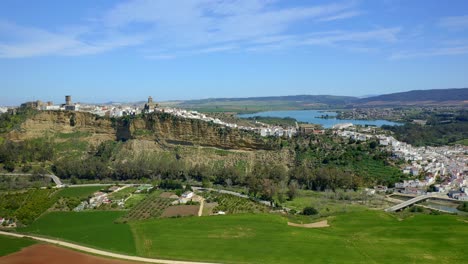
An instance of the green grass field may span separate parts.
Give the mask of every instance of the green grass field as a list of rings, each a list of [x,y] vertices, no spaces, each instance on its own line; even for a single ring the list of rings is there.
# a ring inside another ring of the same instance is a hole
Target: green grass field
[[[134,192],[138,189],[135,187],[127,187],[115,193],[111,193],[109,196],[111,199],[116,200],[120,199],[124,199],[128,197]]]
[[[410,214],[405,216],[397,214],[388,214],[380,210],[369,210],[361,206],[351,207],[345,213],[328,204],[334,213],[327,218],[332,227],[317,229],[311,229],[287,226],[287,218],[273,214],[230,214],[223,216],[189,217],[132,221],[127,224],[117,224],[113,222],[124,215],[126,211],[54,212],[46,213],[28,227],[18,228],[19,232],[34,234],[57,238],[100,249],[133,255],[156,258],[231,263],[451,263],[463,263],[465,259],[466,236],[468,238],[468,217],[448,215]],[[321,194],[314,192],[305,192],[289,206],[303,207],[312,201],[322,201]],[[8,248],[0,249],[0,253],[5,254],[18,250],[32,241],[8,243]],[[0,236],[0,246],[5,239]],[[318,204],[319,211],[325,210]]]
[[[147,194],[133,194],[125,203],[125,208],[129,209],[133,207],[139,203],[146,198]]]
[[[22,249],[36,243],[33,240],[21,238],[17,238],[0,235],[0,256],[4,256],[18,251]]]
[[[275,215],[233,215],[195,218],[161,219],[136,222],[131,224],[136,239],[137,253],[147,257],[159,257],[163,258],[236,263],[462,263],[466,260],[465,245],[468,232],[468,224],[466,219],[448,215],[418,215],[401,221],[395,217],[380,211],[362,211],[340,215],[329,219],[332,227],[321,229],[310,229],[287,226],[285,218]]]
[[[129,225],[125,224],[115,224],[114,220],[122,216],[126,212],[116,211],[92,211],[90,212],[53,212],[46,214],[38,219],[28,227],[18,228],[19,232],[35,234],[58,238],[101,249],[134,255],[136,252],[135,245]]]
[[[82,198],[86,198],[90,195],[91,195],[95,192],[101,190],[99,189],[107,188],[107,186],[85,186],[83,187],[72,187],[61,189],[59,193],[57,195],[60,197],[68,198],[72,197],[76,197],[82,199]]]

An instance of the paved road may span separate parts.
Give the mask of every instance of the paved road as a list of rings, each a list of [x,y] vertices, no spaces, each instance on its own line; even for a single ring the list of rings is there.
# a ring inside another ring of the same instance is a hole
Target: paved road
[[[60,177],[59,179],[56,175],[50,174],[38,174],[41,176],[51,178],[57,186],[62,186],[62,181],[61,183]],[[35,174],[23,173],[3,173],[0,175],[17,176],[32,176]]]
[[[209,264],[211,263],[197,262],[183,261],[179,261],[159,259],[146,258],[127,255],[109,252],[79,245],[67,242],[65,242],[53,239],[49,239],[40,237],[7,232],[0,231],[0,235],[3,235],[21,238],[26,237],[39,241],[45,242],[61,246],[77,250],[84,252],[103,256],[120,259],[150,263],[173,264]],[[183,250],[183,248],[180,249]]]
[[[427,194],[425,195],[421,195],[406,201],[404,201],[401,203],[386,209],[385,210],[385,211],[390,212],[394,212],[405,208],[413,204],[430,198],[434,196],[431,194]]]

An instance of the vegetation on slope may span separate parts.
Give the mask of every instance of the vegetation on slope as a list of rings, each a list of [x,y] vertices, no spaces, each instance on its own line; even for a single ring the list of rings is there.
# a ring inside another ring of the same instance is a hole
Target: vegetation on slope
[[[3,134],[8,132],[14,129],[19,129],[21,124],[26,120],[35,114],[39,112],[38,111],[30,108],[18,108],[14,114],[6,113],[0,114],[0,134]]]
[[[20,224],[27,225],[31,223],[53,205],[58,199],[55,194],[56,190],[50,189],[32,189],[22,192],[0,193],[0,216],[1,216],[7,219],[12,218],[16,219]]]
[[[382,126],[383,129],[393,131],[398,139],[416,146],[423,146],[427,145],[438,146],[452,144],[464,140],[468,138],[468,110],[463,110],[458,112],[445,114],[443,113],[430,115],[427,120],[426,125],[423,126],[418,124],[407,123],[402,126]]]
[[[282,118],[276,117],[271,117],[253,116],[255,117],[251,117],[245,118],[245,119],[253,121],[257,121],[263,123],[271,125],[280,126],[285,126],[283,127],[291,126],[295,126],[297,121],[296,119],[289,117]]]

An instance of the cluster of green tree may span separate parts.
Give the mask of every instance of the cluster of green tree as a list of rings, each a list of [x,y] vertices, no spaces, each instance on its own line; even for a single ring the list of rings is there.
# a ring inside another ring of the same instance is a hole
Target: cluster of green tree
[[[393,131],[398,139],[416,146],[423,146],[427,145],[438,146],[451,144],[464,139],[468,138],[468,110],[464,110],[456,113],[434,113],[428,118],[425,126],[417,125],[419,124],[407,123],[402,126],[382,126],[383,129]]]
[[[40,175],[40,171],[35,171],[31,177],[18,176],[10,175],[0,175],[0,190],[8,190],[6,191],[25,189],[34,188],[47,187],[51,185],[52,183],[50,178],[44,177]]]
[[[457,209],[461,211],[468,212],[468,202],[464,202],[458,206]]]
[[[58,199],[56,203],[53,208],[53,210],[62,211],[70,211],[77,207],[81,202],[80,198],[76,197],[63,197],[59,199]]]
[[[11,172],[15,169],[18,163],[26,164],[30,162],[41,162],[53,160],[55,151],[52,143],[46,140],[42,139],[34,139],[18,142],[14,142],[9,140],[5,140],[0,146],[0,163],[4,163],[4,169]]]
[[[315,208],[311,207],[305,207],[303,210],[302,214],[305,215],[314,215],[318,214],[318,212]]]
[[[159,184],[159,188],[167,190],[170,190],[183,189],[183,188],[182,184],[178,181],[170,180],[164,180]]]
[[[27,225],[34,221],[39,216],[54,204],[57,200],[57,198],[54,194],[55,190],[49,189],[31,189],[26,192],[4,193],[0,195],[0,216],[7,218],[14,218],[21,224]]]
[[[25,120],[38,112],[38,111],[31,108],[17,108],[14,113],[9,113],[9,112],[1,114],[0,115],[0,134],[6,133],[14,129],[15,129],[19,128],[20,124],[24,122]]]
[[[154,153],[143,152],[137,155],[131,155],[124,150],[119,150],[120,143],[106,142],[100,145],[95,151],[84,158],[72,156],[65,158],[56,159],[52,168],[55,174],[62,178],[95,179],[103,179],[108,178],[118,180],[145,179],[162,180],[169,184],[171,180],[203,182],[203,186],[208,187],[214,184],[229,186],[247,186],[251,195],[268,200],[276,200],[282,202],[286,199],[293,199],[298,188],[317,190],[356,189],[360,186],[378,184],[392,185],[396,181],[401,180],[403,174],[393,165],[391,156],[374,141],[368,142],[358,142],[328,135],[326,136],[317,136],[299,137],[289,140],[286,148],[296,153],[296,160],[294,165],[289,167],[285,164],[268,162],[256,162],[249,166],[239,163],[228,165],[221,163],[192,164],[184,159],[177,150],[173,151]]]
[[[321,168],[331,168],[338,171],[338,179],[343,173],[345,178],[350,178],[353,183],[352,185],[345,184],[345,186],[381,184],[390,186],[405,177],[397,167],[393,163],[401,162],[392,158],[391,154],[384,149],[379,147],[377,141],[363,142],[357,141],[350,139],[344,139],[339,137],[325,136],[317,136],[311,135],[310,137],[298,138],[293,143],[296,155],[296,166],[292,169],[299,170],[294,174],[306,177],[309,175],[317,175]],[[308,187],[311,189],[317,189],[317,187]],[[335,189],[332,184],[329,188]]]

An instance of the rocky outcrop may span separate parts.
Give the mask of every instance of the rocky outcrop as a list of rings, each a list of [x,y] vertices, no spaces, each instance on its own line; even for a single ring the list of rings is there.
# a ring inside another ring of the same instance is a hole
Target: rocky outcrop
[[[79,132],[90,141],[98,143],[107,140],[115,140],[115,130],[110,119],[100,117],[92,114],[80,112],[60,111],[41,111],[21,124],[20,129],[11,131],[7,136],[9,139],[16,140],[22,140],[56,135],[57,134],[69,134]]]
[[[142,116],[120,118],[113,120],[82,112],[60,111],[43,111],[28,119],[22,124],[19,130],[14,130],[8,134],[8,138],[14,140],[22,140],[47,136],[70,134],[79,132],[81,137],[94,145],[106,140],[113,140],[126,141],[130,139],[135,139],[155,141],[160,145],[179,145],[213,147],[225,149],[244,150],[272,150],[277,148],[275,140],[263,138],[254,133],[226,127],[209,122],[191,119],[186,119],[164,113],[155,113]]]
[[[131,119],[121,119],[117,127],[118,138],[124,140],[132,138],[140,138],[153,139],[159,142],[163,143],[183,145],[190,145],[212,147],[227,149],[252,150],[264,149],[266,150],[275,149],[276,144],[271,140],[263,138],[254,133],[226,127],[209,122],[193,119],[186,119],[164,113],[153,113],[142,117]]]

